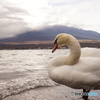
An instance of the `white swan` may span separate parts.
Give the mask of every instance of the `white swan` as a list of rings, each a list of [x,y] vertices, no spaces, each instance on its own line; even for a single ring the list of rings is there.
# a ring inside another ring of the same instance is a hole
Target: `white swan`
[[[55,51],[58,46],[67,45],[69,47],[70,51],[70,52],[69,56],[59,56],[54,58],[50,61],[48,69],[48,73],[51,79],[56,82],[59,83],[60,83],[75,89],[84,89],[84,93],[86,90],[89,91],[92,89],[100,89],[100,58],[88,57],[80,57],[81,53],[80,45],[78,41],[73,36],[66,34],[62,33],[62,34],[57,35],[55,39],[54,46],[54,47],[52,51],[53,52]],[[88,96],[83,96],[84,100],[87,100]]]

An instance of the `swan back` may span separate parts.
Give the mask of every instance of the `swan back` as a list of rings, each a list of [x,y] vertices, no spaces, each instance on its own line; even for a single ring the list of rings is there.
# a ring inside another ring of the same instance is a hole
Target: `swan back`
[[[81,56],[84,57],[99,57],[100,59],[100,49],[96,48],[92,48],[84,47],[86,48],[82,48],[81,51]]]

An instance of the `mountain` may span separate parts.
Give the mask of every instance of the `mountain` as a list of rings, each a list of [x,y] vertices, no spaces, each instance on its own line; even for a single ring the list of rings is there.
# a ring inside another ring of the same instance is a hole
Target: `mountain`
[[[0,39],[0,42],[18,42],[33,41],[49,41],[53,40],[56,35],[60,33],[66,33],[70,34],[74,36],[78,39],[83,39],[96,40],[100,40],[100,34],[98,32],[92,31],[89,30],[89,31],[81,29],[70,27],[59,25],[56,25],[52,26],[48,26],[44,28],[36,30],[26,32],[19,35],[14,36],[14,37],[2,39]]]

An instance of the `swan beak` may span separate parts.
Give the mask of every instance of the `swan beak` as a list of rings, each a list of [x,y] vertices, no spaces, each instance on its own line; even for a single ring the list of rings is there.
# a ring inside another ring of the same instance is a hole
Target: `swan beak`
[[[58,44],[54,44],[54,46],[52,52],[52,53],[58,48]]]

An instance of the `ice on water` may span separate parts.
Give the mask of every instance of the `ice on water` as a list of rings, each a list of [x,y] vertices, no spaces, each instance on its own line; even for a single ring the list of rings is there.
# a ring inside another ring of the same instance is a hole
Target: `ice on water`
[[[53,54],[52,54],[50,49],[45,49],[41,50],[42,49],[38,50],[0,50],[0,98],[3,98],[10,95],[17,94],[22,91],[29,90],[27,89],[32,89],[43,86],[52,86],[56,84],[51,80],[49,79],[47,71],[47,65],[50,59],[52,59],[52,57],[60,55],[59,54],[59,53],[63,55],[64,54],[69,51],[63,50],[57,50],[57,52]]]

